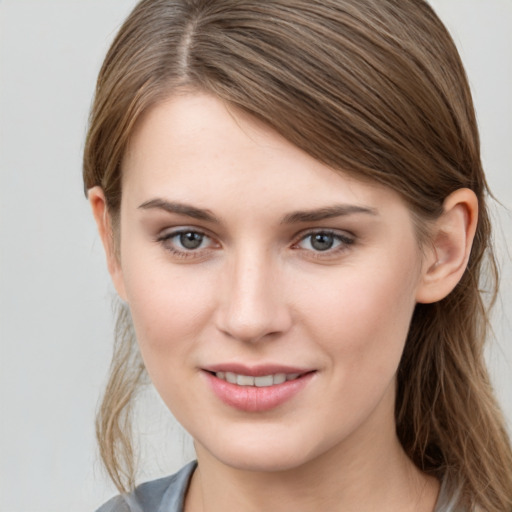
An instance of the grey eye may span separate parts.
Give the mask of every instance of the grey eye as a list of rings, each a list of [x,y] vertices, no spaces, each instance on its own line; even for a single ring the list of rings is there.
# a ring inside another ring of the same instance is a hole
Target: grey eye
[[[191,232],[185,232],[178,235],[180,245],[186,249],[192,250],[199,248],[202,244],[204,239],[204,235],[200,233],[189,231]]]
[[[312,248],[317,251],[325,251],[330,249],[334,246],[335,242],[335,238],[332,234],[328,233],[317,233],[310,236],[310,243]]]
[[[317,253],[325,252],[330,254],[343,249],[354,243],[354,239],[342,233],[326,231],[318,231],[314,232],[311,232],[303,237],[297,245],[296,247]]]

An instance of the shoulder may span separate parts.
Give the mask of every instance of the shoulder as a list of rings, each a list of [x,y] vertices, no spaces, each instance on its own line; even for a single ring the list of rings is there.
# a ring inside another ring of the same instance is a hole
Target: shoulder
[[[167,512],[182,512],[184,498],[191,476],[197,465],[198,464],[194,461],[185,466],[178,472],[173,475],[144,483],[140,485],[131,493],[117,496],[113,498],[100,507],[96,512],[159,512],[163,510]]]

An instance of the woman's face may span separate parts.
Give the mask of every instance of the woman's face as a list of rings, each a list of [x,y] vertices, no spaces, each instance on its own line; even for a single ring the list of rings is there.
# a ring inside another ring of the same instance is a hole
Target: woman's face
[[[364,183],[333,171],[249,117],[226,109],[223,103],[208,95],[191,94],[174,97],[150,110],[139,125],[124,158],[119,267],[113,275],[117,289],[129,305],[144,361],[153,383],[172,412],[193,437],[199,450],[230,466],[256,470],[273,470],[297,467],[327,453],[374,448],[383,436],[394,436],[395,377],[421,281],[422,263],[411,215],[398,195],[385,187]]]

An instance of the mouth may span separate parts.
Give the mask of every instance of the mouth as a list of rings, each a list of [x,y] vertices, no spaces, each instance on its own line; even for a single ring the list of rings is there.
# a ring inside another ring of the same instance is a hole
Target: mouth
[[[214,394],[225,404],[240,411],[253,413],[269,411],[287,403],[306,389],[312,381],[317,371],[277,366],[263,366],[250,368],[243,366],[229,364],[216,367],[204,368],[203,372]]]
[[[303,373],[279,373],[257,376],[245,375],[227,371],[219,371],[217,372],[210,372],[217,378],[232,384],[240,386],[267,387],[278,385],[286,382],[295,380],[305,374]]]

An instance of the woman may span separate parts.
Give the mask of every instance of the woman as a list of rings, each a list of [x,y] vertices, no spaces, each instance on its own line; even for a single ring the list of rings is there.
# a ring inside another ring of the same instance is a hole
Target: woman
[[[100,73],[84,157],[84,182],[105,248],[112,280],[126,308],[121,312],[112,370],[97,424],[102,457],[121,494],[100,511],[333,510],[512,511],[512,455],[504,424],[489,384],[482,353],[487,324],[486,307],[479,288],[484,263],[496,277],[485,201],[487,188],[480,160],[478,135],[469,87],[453,41],[429,6],[422,0],[239,1],[229,0],[144,0],[135,8],[115,39]],[[135,487],[128,414],[134,394],[146,371],[168,407],[193,438],[198,460],[172,477]],[[129,335],[132,320],[137,343]]]

